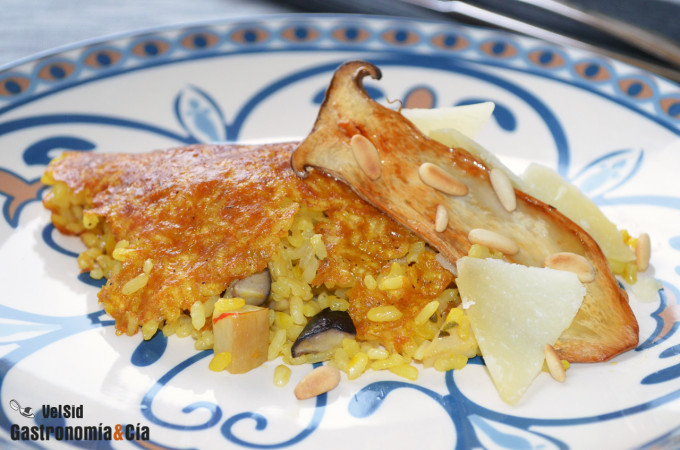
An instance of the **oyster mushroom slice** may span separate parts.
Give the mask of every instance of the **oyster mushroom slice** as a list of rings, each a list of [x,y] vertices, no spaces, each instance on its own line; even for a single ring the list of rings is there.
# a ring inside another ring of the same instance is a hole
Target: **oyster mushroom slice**
[[[596,272],[593,281],[585,283],[586,293],[583,303],[570,327],[564,331],[554,346],[560,357],[573,362],[593,362],[606,360],[637,345],[639,332],[637,322],[628,304],[627,295],[619,286],[602,252],[595,241],[580,227],[550,206],[515,188],[516,208],[510,212],[502,206],[489,180],[489,167],[463,148],[449,148],[425,136],[398,112],[389,109],[372,100],[363,87],[363,79],[367,76],[380,80],[382,74],[377,67],[367,62],[351,61],[339,67],[333,77],[311,133],[301,142],[292,155],[291,165],[297,175],[304,178],[312,168],[320,169],[346,183],[362,198],[387,214],[403,226],[418,234],[450,261],[466,256],[471,245],[468,235],[472,229],[483,229],[504,237],[517,244],[519,251],[505,257],[508,261],[529,266],[542,267],[545,257],[560,252],[569,252],[586,257]],[[377,151],[381,166],[381,177],[372,179],[354,156],[351,147],[352,137],[358,133],[370,141]],[[447,180],[456,180],[468,187],[464,195],[452,195],[423,181],[419,173],[420,166],[427,163],[436,166],[448,174]],[[439,204],[447,209],[448,223],[444,231],[435,231],[435,217]]]

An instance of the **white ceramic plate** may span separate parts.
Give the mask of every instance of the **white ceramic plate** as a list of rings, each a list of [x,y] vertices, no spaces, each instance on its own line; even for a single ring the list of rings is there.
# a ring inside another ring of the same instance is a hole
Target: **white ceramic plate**
[[[679,442],[673,433],[680,422],[680,187],[680,88],[639,70],[580,51],[558,48],[506,34],[447,24],[342,16],[282,16],[161,30],[76,46],[0,71],[0,286],[0,446],[36,446],[131,447],[150,444],[171,448],[239,447],[260,448],[302,447],[395,448],[636,448]],[[377,99],[402,99],[406,106],[447,106],[484,100],[496,101],[496,112],[477,139],[517,168],[533,159],[554,167],[590,194],[616,223],[636,234],[649,231],[653,244],[652,275],[663,282],[663,290],[650,302],[642,302],[628,289],[640,326],[640,347],[604,364],[573,366],[564,385],[542,373],[517,406],[503,405],[479,360],[460,371],[445,373],[422,369],[414,384],[389,373],[372,372],[314,400],[296,401],[291,389],[311,367],[295,367],[288,387],[276,388],[271,381],[276,361],[240,377],[207,370],[209,352],[195,352],[191,339],[118,337],[96,299],[98,288],[79,273],[74,256],[83,248],[78,240],[55,233],[39,200],[45,192],[38,181],[48,161],[62,150],[139,152],[197,142],[225,140],[265,140],[303,136],[309,131],[332,72],[343,60],[366,58],[383,69],[383,81],[366,83]],[[42,406],[75,405],[78,417],[43,417]],[[95,440],[82,440],[91,425]],[[70,442],[64,438],[69,429],[76,434]]]

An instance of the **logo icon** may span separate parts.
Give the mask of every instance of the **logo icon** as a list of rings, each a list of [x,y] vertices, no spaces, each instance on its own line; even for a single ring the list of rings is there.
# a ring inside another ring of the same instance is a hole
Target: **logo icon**
[[[19,412],[22,416],[29,418],[33,418],[35,414],[33,408],[29,407],[22,408],[21,406],[16,400],[12,399],[9,403],[10,403],[10,407],[14,410]]]

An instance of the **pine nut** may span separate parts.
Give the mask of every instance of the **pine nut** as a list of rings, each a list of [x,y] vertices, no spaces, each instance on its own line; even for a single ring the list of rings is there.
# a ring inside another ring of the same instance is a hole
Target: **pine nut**
[[[302,378],[294,390],[295,397],[300,400],[312,398],[327,392],[337,387],[340,381],[340,373],[337,368],[329,366],[321,366],[316,368]]]
[[[518,253],[520,249],[516,242],[509,238],[493,231],[484,229],[471,229],[467,237],[472,244],[479,244],[489,248],[497,250],[507,255],[514,255]]]
[[[649,263],[651,255],[651,244],[649,235],[646,233],[641,233],[638,238],[635,247],[636,263],[638,271],[643,272],[649,267]]]
[[[423,163],[419,168],[419,174],[421,181],[427,185],[446,194],[457,196],[465,196],[468,192],[468,187],[462,182],[450,174],[440,167],[431,163]]]
[[[377,180],[381,175],[381,163],[378,152],[376,148],[371,141],[361,134],[357,134],[352,136],[350,143],[353,155],[357,163],[364,173],[372,180]]]
[[[556,381],[560,382],[564,382],[566,379],[566,371],[563,365],[561,360],[552,345],[546,344],[544,347],[545,358],[547,366],[551,375]]]
[[[579,280],[583,283],[588,283],[594,281],[596,273],[592,264],[583,256],[569,252],[558,252],[545,258],[543,266],[554,269],[572,272],[577,274]]]
[[[437,206],[435,218],[435,232],[443,232],[447,228],[448,224],[448,213],[445,207],[441,204]]]
[[[489,175],[491,184],[501,204],[506,211],[511,212],[516,209],[516,198],[514,188],[508,176],[500,169],[495,168],[490,170]]]

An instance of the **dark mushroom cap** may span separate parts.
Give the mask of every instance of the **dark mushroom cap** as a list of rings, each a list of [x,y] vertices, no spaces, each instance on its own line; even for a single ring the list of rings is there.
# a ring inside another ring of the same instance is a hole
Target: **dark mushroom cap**
[[[317,314],[311,318],[307,324],[303,329],[291,348],[291,356],[296,357],[306,354],[318,353],[331,350],[342,345],[343,338],[354,338],[356,335],[356,328],[349,314],[345,311],[334,311],[329,308],[325,308]]]

